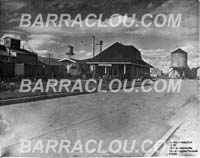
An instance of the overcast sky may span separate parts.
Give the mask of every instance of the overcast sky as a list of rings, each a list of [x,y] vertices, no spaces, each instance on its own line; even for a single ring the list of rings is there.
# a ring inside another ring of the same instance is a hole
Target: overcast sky
[[[100,39],[104,41],[103,49],[116,42],[121,42],[122,44],[133,45],[141,51],[143,59],[154,66],[162,69],[166,71],[170,66],[170,52],[179,47],[188,52],[189,56],[189,61],[188,63],[190,67],[195,67],[197,62],[199,48],[198,33],[199,26],[198,11],[198,4],[197,0],[0,0],[0,29],[1,43],[3,42],[2,38],[8,36],[18,38],[22,40],[22,44],[26,49],[30,48],[38,54],[43,55],[46,53],[52,53],[54,57],[59,58],[65,57],[66,47],[70,45],[74,46],[75,54],[75,58],[84,59],[92,56],[92,46],[91,37],[95,34],[97,43]],[[163,13],[167,15],[172,13],[177,14],[182,14],[182,20],[179,28],[171,28],[165,27],[159,28],[151,27],[145,28],[141,26],[128,28],[122,26],[115,28],[111,27],[107,28],[100,28],[96,27],[90,28],[72,27],[74,28],[62,27],[47,27],[43,28],[39,27],[36,28],[32,27],[24,28],[19,26],[21,15],[23,13],[30,13],[33,18],[40,13],[41,13],[45,16],[50,13],[54,13],[59,16],[62,13],[68,13],[73,17],[79,12],[82,16],[84,22],[84,17],[90,13],[99,14],[103,14],[103,22],[107,22],[112,14],[117,13],[121,15],[127,14],[130,16],[135,13],[138,23],[140,20],[141,16],[147,13],[151,13],[155,15],[159,13]],[[96,54],[99,53],[99,46],[96,46]]]

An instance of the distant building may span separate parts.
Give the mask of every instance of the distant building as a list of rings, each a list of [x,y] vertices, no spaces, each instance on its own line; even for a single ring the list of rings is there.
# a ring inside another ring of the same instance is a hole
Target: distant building
[[[130,78],[140,78],[146,76],[150,76],[150,68],[154,67],[144,61],[141,56],[141,52],[133,46],[128,46],[121,44],[117,42],[106,49],[99,54],[92,58],[85,60],[86,63],[92,67],[94,67],[94,71],[93,73],[97,76],[102,77],[106,75],[112,78],[121,78],[125,77]]]
[[[190,71],[192,80],[193,79],[200,79],[200,67],[195,67],[197,68],[192,68]]]
[[[31,51],[26,50],[26,49],[21,48],[20,41],[21,40],[9,37],[5,37],[4,40],[4,46],[1,45],[1,51],[0,55],[8,56],[5,58],[7,58],[7,62],[23,63],[32,64],[37,64],[37,56],[39,56],[35,53]],[[6,53],[5,51],[6,49]]]
[[[79,63],[79,61],[75,59],[69,58],[66,58],[58,60],[64,64],[66,68],[66,72],[72,76],[80,76],[81,75],[81,71]]]
[[[162,76],[163,72],[161,69],[157,68],[152,68],[151,71],[151,76],[154,77],[158,77]]]
[[[71,58],[65,58],[58,60],[64,64],[66,68],[66,72],[72,77],[90,78],[91,77],[90,75],[90,71],[89,66],[83,61],[85,60],[79,60]]]
[[[38,73],[35,73],[37,70],[36,66],[37,67],[41,66],[40,62],[39,64],[38,61],[38,55],[35,53],[21,48],[20,41],[20,40],[13,38],[9,37],[5,37],[4,40],[4,45],[0,45],[0,74],[1,78],[6,78],[6,79],[15,77],[21,75],[19,76],[24,76],[28,77],[30,76],[34,76]]]
[[[45,71],[43,72],[44,74],[44,76],[53,78],[55,77],[66,76],[67,73],[66,72],[65,64],[63,64],[63,63],[59,61],[59,59],[52,58],[42,57],[38,56],[38,63],[39,61],[41,65],[42,63],[42,66]]]
[[[197,68],[196,77],[199,81],[200,79],[200,67]]]
[[[33,79],[38,78],[56,78],[67,77],[66,68],[64,64],[57,59],[53,58],[47,58],[38,56],[38,54],[32,51],[31,51],[21,48],[20,41],[20,40],[13,38],[9,37],[5,37],[7,38],[4,38],[4,45],[0,45],[0,79],[9,81],[8,80],[16,78],[24,77]]]

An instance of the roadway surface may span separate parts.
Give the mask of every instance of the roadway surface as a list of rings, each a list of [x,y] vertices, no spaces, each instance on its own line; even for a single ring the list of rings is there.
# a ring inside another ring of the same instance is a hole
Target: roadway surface
[[[165,92],[159,93],[152,91],[147,93],[141,92],[141,88],[137,87],[135,92],[127,93],[123,92],[122,90],[116,93],[106,92],[108,93],[98,93],[75,96],[25,103],[9,105],[0,107],[0,144],[2,148],[2,152],[3,156],[39,156],[52,157],[83,156],[143,156],[144,152],[141,149],[141,145],[143,141],[149,139],[154,142],[158,140],[172,127],[180,121],[187,121],[176,133],[176,139],[180,139],[184,138],[193,141],[193,147],[198,149],[198,122],[199,116],[198,81],[193,80],[184,80],[180,93],[171,93]],[[122,150],[117,153],[111,153],[109,150],[104,153],[99,153],[95,152],[91,154],[85,152],[81,153],[80,152],[68,153],[64,151],[58,154],[50,150],[47,155],[39,150],[33,153],[23,154],[19,151],[20,145],[19,141],[23,139],[31,140],[32,147],[33,149],[38,140],[45,142],[48,140],[70,140],[72,143],[72,147],[77,140],[81,140],[83,144],[91,139],[98,141],[103,140],[103,149],[107,149],[110,142],[115,139],[118,139],[122,141],[127,140],[130,144],[132,140],[136,140],[135,148],[134,152],[125,154]],[[145,149],[149,149],[153,145],[147,145]],[[162,156],[168,153],[163,151],[161,154]]]

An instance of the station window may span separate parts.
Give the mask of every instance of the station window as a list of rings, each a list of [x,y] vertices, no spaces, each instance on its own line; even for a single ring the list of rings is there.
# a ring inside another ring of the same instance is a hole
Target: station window
[[[109,72],[108,70],[109,76],[118,76],[118,67],[109,67]]]

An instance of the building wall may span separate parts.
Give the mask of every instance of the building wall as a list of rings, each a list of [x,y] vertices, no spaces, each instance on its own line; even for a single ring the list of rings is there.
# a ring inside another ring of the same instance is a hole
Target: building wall
[[[105,74],[105,67],[103,66],[97,66],[96,64],[96,68],[95,72],[97,76],[104,77],[102,76],[107,75],[111,77],[123,78],[125,78],[123,77],[132,79],[143,78],[145,76],[150,76],[150,68],[146,67],[131,65],[126,65],[126,72],[124,75],[124,65],[122,64],[116,65],[118,64],[114,64],[111,66],[107,66],[107,74]],[[116,70],[117,68],[117,74],[119,75],[114,75],[114,74]]]
[[[131,76],[131,78],[135,78],[135,79],[150,75],[150,68],[146,67],[144,67],[132,65]]]
[[[20,63],[24,63],[37,64],[38,59],[37,61],[37,55],[31,55],[19,53],[17,53],[16,62]]]

